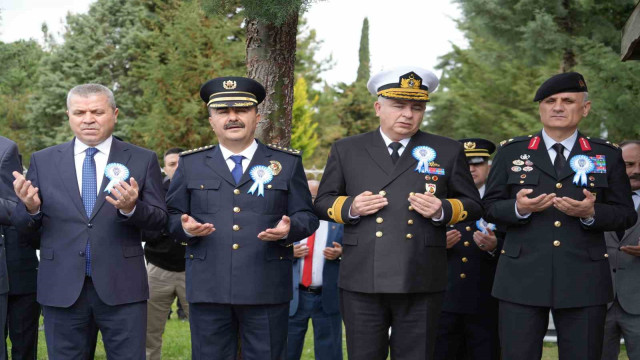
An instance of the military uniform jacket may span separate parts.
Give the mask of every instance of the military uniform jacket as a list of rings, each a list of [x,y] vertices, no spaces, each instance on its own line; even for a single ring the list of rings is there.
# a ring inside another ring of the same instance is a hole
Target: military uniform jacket
[[[522,137],[511,140],[500,149],[494,159],[483,201],[486,209],[485,219],[494,223],[507,234],[498,265],[492,294],[499,299],[520,304],[558,308],[584,307],[605,304],[612,299],[612,287],[604,235],[604,231],[621,231],[633,225],[637,217],[631,198],[631,192],[620,150],[611,144],[602,140],[585,138],[580,132],[561,173],[557,176],[540,133],[533,137]],[[579,218],[569,216],[552,207],[541,212],[533,213],[526,219],[519,219],[515,212],[515,202],[517,191],[527,188],[534,190],[530,197],[554,192],[558,197],[568,197],[578,200],[584,199],[583,187],[573,183],[574,172],[569,163],[574,156],[582,154],[591,157],[600,156],[606,160],[606,168],[597,173],[589,173],[586,188],[596,196],[594,223],[588,226],[584,225]],[[524,167],[531,163],[529,171],[524,171]],[[529,162],[521,165],[520,161]]]
[[[291,244],[308,236],[317,229],[319,222],[313,211],[312,202],[300,156],[274,149],[258,143],[258,148],[237,186],[218,146],[212,147],[181,156],[167,195],[167,204],[169,211],[169,231],[180,241],[188,243],[186,250],[186,282],[187,298],[190,303],[197,302],[232,304],[272,304],[289,302],[292,297],[292,265],[293,253]],[[273,160],[279,162],[282,169],[264,188],[264,196],[258,196],[258,190],[253,194],[247,193],[254,182],[250,176],[250,170],[257,165],[269,166]],[[188,237],[183,230],[180,218],[182,214],[188,214],[201,223],[212,223],[216,230],[210,235],[203,237]],[[274,242],[260,240],[257,236],[260,232],[273,227],[280,221],[284,214],[291,218],[291,229],[286,239]]]
[[[411,139],[397,163],[393,164],[379,129],[335,142],[331,150],[315,203],[316,211],[321,218],[345,224],[339,286],[350,291],[369,293],[415,293],[444,291],[446,284],[446,223],[463,219],[473,220],[481,216],[482,208],[478,192],[472,180],[461,143],[450,139],[418,131]],[[435,222],[422,216],[411,208],[408,199],[410,192],[425,193],[426,184],[436,185],[435,195],[442,200],[444,217],[441,222]],[[349,218],[349,211],[354,197],[365,191],[382,192],[390,202],[377,213],[355,219]],[[429,175],[415,171],[418,162],[412,155],[412,150],[418,146],[429,146],[437,152],[432,166],[443,170],[440,175]]]
[[[447,250],[448,268],[448,281],[442,311],[463,314],[476,314],[491,311],[497,311],[497,300],[490,295],[493,283],[499,254],[502,246],[502,239],[498,235],[498,243],[493,255],[477,246],[473,239],[473,235],[478,229],[475,221],[466,221],[450,226],[447,230],[457,229],[462,236],[460,241]]]

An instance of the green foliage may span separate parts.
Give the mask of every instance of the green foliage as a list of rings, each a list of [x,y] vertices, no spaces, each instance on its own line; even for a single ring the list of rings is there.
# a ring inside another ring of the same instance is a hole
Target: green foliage
[[[302,151],[303,160],[307,160],[313,153],[315,149],[319,144],[318,137],[316,130],[318,123],[313,121],[313,107],[318,99],[317,95],[311,102],[308,98],[308,90],[307,83],[304,77],[299,77],[294,86],[294,99],[292,117],[291,146]]]
[[[357,76],[356,81],[363,82],[367,82],[370,77],[370,62],[369,39],[369,25],[368,18],[364,17],[361,35],[359,51],[359,66],[357,72]]]
[[[224,14],[235,13],[237,8],[242,7],[244,11],[244,16],[251,19],[256,19],[262,22],[279,26],[283,24],[292,14],[303,12],[313,0],[207,0],[203,1],[203,9],[208,13],[213,13]]]

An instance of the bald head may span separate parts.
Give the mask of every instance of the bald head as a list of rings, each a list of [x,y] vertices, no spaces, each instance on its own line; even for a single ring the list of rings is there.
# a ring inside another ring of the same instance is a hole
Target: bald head
[[[315,180],[308,180],[308,185],[312,198],[312,199],[314,202],[317,195],[319,186],[319,181]]]

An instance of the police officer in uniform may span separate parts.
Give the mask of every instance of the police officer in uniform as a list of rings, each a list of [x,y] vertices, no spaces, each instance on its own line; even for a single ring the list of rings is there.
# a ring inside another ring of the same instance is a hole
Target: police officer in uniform
[[[376,74],[369,81],[368,90],[379,98],[374,105],[381,126],[376,130],[337,141],[332,147],[315,204],[318,215],[323,219],[345,224],[339,286],[341,290],[341,308],[346,330],[348,358],[352,360],[373,360],[386,359],[390,347],[392,359],[432,359],[438,321],[446,284],[446,225],[480,218],[482,205],[469,171],[462,145],[455,140],[419,131],[429,94],[436,89],[439,79],[430,71],[415,67],[400,67]]]
[[[550,309],[558,332],[559,359],[600,360],[607,303],[614,299],[604,236],[604,231],[623,231],[635,223],[637,217],[630,195],[631,191],[620,149],[610,142],[585,136],[577,130],[580,122],[590,111],[586,82],[580,73],[571,72],[553,76],[542,84],[537,91],[534,101],[539,103],[539,111],[543,129],[538,134],[510,139],[504,143],[494,159],[485,195],[486,219],[507,232],[499,261],[492,294],[500,300],[499,311],[500,336],[503,359],[541,359],[543,337],[547,329]]]
[[[167,194],[167,205],[170,210],[169,229],[176,238],[186,243],[186,283],[190,314],[193,359],[234,359],[239,335],[241,336],[243,360],[285,359],[289,302],[292,298],[292,244],[310,235],[317,229],[319,223],[314,211],[299,151],[273,146],[266,146],[253,138],[260,118],[256,107],[265,97],[264,87],[254,80],[240,77],[224,77],[210,80],[202,86],[200,94],[209,111],[209,122],[219,141],[219,146],[208,146],[183,153]]]
[[[499,359],[498,318],[498,304],[496,299],[491,296],[491,290],[501,244],[494,232],[495,226],[481,219],[477,221],[464,221],[450,226],[447,235],[448,279],[440,321],[438,336],[436,343],[435,360],[489,359]],[[459,140],[463,145],[472,176],[481,198],[484,194],[486,181],[490,170],[489,157],[497,147],[489,140],[477,138],[468,138]]]

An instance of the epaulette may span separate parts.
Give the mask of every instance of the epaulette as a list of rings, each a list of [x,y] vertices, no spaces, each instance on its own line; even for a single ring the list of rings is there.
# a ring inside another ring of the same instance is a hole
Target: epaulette
[[[619,149],[619,145],[616,143],[610,142],[610,141],[598,138],[587,137],[585,138],[592,142],[612,147],[616,149]]]
[[[187,155],[210,149],[216,146],[214,145],[208,145],[206,146],[197,148],[184,151],[179,154],[181,156]]]
[[[507,139],[509,140],[504,140],[500,142],[500,146],[503,147],[510,144],[523,141],[529,141],[533,135],[528,135],[526,136],[521,136],[513,138]]]
[[[267,144],[268,147],[274,150],[276,150],[290,154],[298,156],[301,156],[301,151],[296,149],[289,148],[277,145],[278,144]]]

